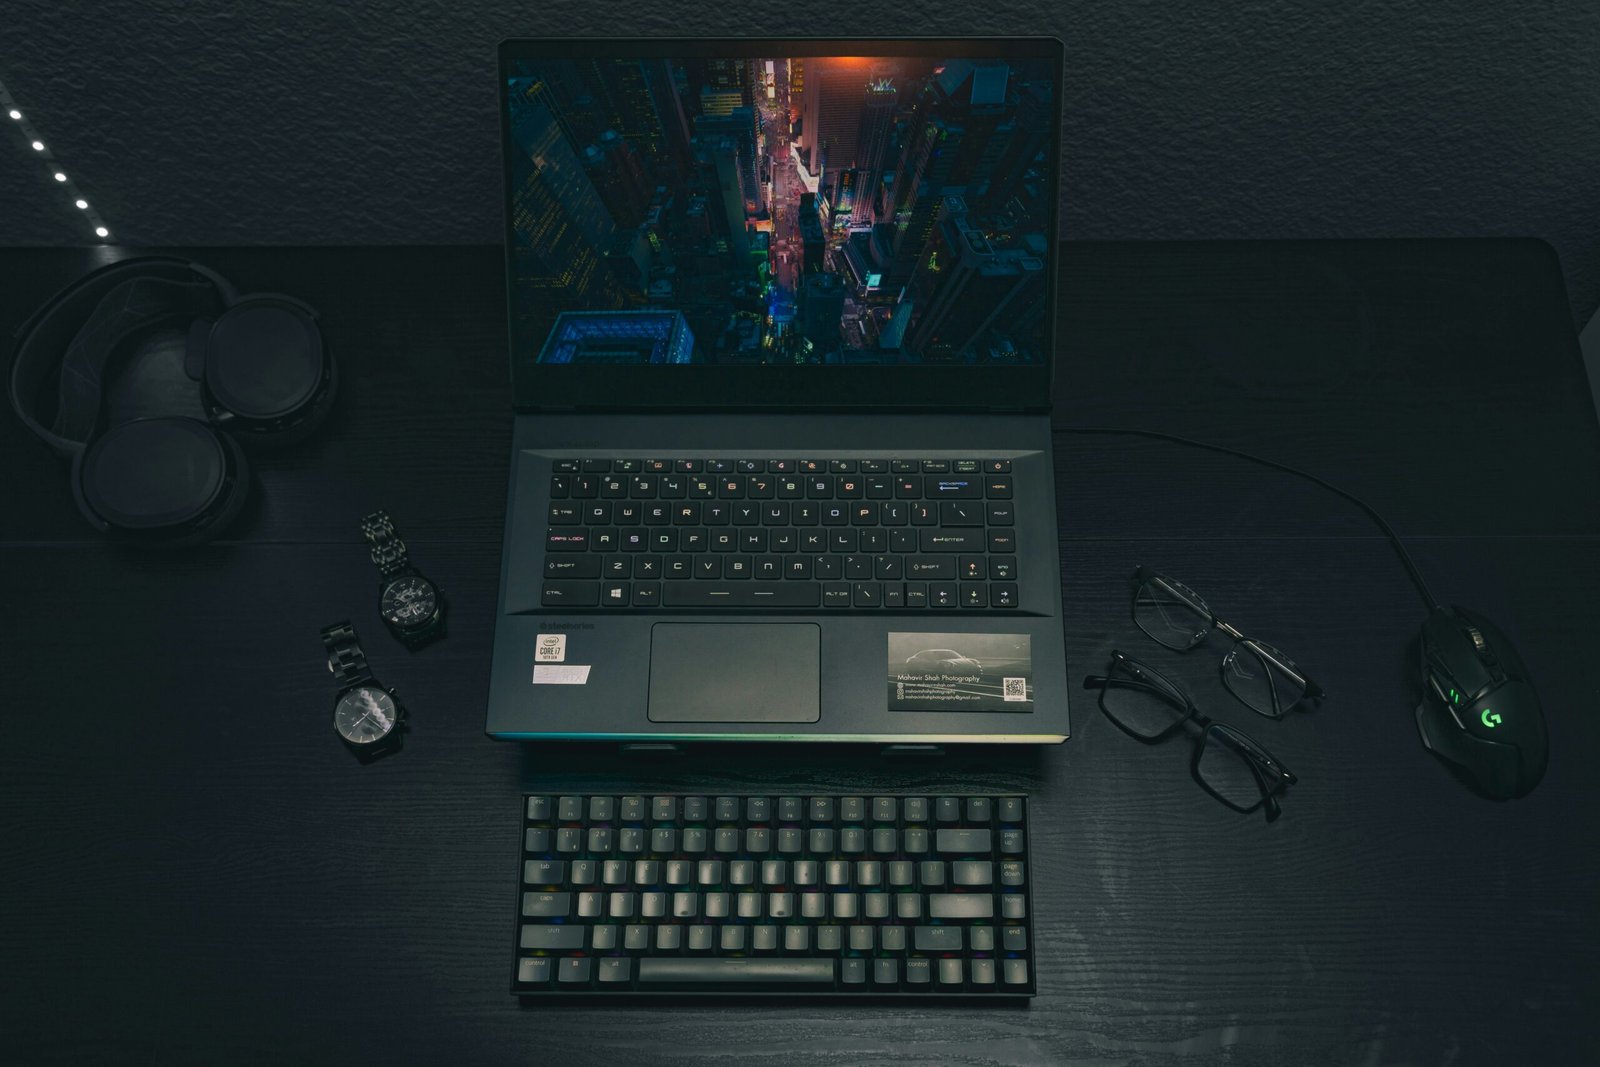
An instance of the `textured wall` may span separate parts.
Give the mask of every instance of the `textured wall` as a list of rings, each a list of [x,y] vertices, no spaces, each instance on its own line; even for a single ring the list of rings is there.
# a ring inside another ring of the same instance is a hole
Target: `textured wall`
[[[855,0],[746,5],[736,21],[733,5],[685,0],[558,0],[543,4],[390,0],[359,5],[272,0],[248,4],[102,0],[89,7],[50,0],[9,0],[1,17],[0,76],[126,244],[470,243],[499,241],[498,131],[493,90],[493,43],[505,36],[572,33],[1054,33],[1067,41],[1063,235],[1078,238],[1195,238],[1527,234],[1547,238],[1562,254],[1579,323],[1600,303],[1600,3],[1590,0],[1496,2],[1267,0],[1112,0],[1063,6],[1044,0],[937,0],[874,6]],[[87,235],[69,210],[40,203],[55,195],[13,131],[0,142],[0,244],[79,244]]]

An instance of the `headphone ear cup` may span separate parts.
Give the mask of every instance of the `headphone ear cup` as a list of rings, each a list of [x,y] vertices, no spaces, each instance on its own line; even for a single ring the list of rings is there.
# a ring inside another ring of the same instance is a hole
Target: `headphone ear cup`
[[[75,500],[87,520],[98,529],[136,542],[177,546],[198,544],[220,534],[238,515],[248,494],[249,472],[246,458],[238,443],[199,420],[188,418],[145,418],[117,424],[92,441],[73,461],[72,482]]]
[[[304,439],[326,416],[336,387],[336,375],[313,314],[301,302],[271,294],[254,294],[242,298],[211,323],[197,322],[190,330],[185,361],[193,377],[196,363],[203,365],[204,398],[213,420],[243,441],[284,444]]]

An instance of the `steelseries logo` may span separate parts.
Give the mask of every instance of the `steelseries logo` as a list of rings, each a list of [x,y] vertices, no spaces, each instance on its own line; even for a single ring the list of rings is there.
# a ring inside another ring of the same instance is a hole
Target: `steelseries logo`
[[[539,623],[543,629],[572,630],[592,630],[596,628],[594,623],[557,620],[546,620]]]

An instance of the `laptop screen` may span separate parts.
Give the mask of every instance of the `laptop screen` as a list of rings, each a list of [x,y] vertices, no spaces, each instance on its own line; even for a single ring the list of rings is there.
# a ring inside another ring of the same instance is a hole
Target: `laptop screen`
[[[872,380],[928,375],[935,366],[983,371],[1048,365],[1054,332],[1059,60],[1052,49],[998,48],[990,42],[921,42],[679,42],[679,50],[611,43],[602,48],[502,47],[502,100],[506,155],[508,309],[514,370],[607,367],[679,368],[702,380],[740,368],[770,368],[792,382],[801,368],[874,368]]]

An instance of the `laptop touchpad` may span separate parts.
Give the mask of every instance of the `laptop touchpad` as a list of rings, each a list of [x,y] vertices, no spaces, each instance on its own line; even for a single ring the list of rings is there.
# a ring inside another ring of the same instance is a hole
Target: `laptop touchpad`
[[[820,717],[820,630],[817,624],[738,623],[657,623],[652,629],[648,717],[652,722],[817,722]]]

